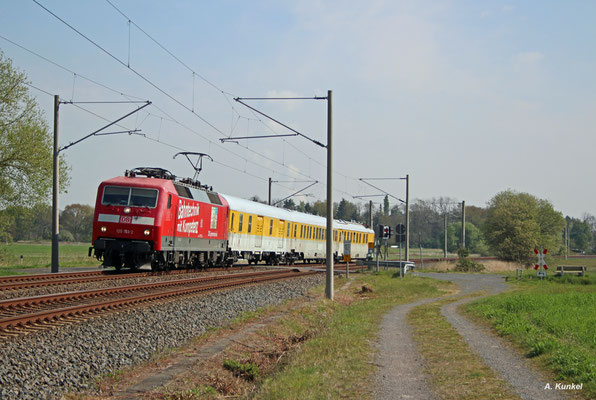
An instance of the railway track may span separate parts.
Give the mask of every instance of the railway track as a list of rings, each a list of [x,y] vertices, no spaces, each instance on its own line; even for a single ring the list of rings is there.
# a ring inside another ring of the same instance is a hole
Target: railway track
[[[200,272],[205,270],[187,269],[182,270],[174,270],[167,272],[138,272],[124,273],[112,271],[92,271],[68,273],[39,274],[12,276],[0,277],[0,291],[32,288],[37,287],[83,283],[107,280],[148,277],[153,276],[183,274]],[[253,269],[255,267],[238,266],[232,270]],[[213,272],[218,271],[230,270],[230,268],[226,269],[222,268],[214,268],[208,270]]]
[[[231,274],[155,283],[135,285],[106,289],[100,289],[8,300],[0,302],[0,338],[22,335],[28,332],[88,319],[109,313],[153,303],[215,290],[261,282],[284,279],[319,273],[315,271],[300,271],[295,269]]]
[[[203,272],[234,271],[258,268],[259,266],[236,265],[228,268],[211,268],[207,270],[187,269],[171,270],[167,272],[145,272],[141,271],[135,272],[97,271],[74,272],[47,274],[40,274],[24,275],[0,277],[0,292],[11,290],[27,289],[41,287],[75,284],[121,279],[150,277],[181,274],[186,274]],[[304,264],[303,267],[317,269],[326,267],[324,264]],[[336,271],[345,270],[345,264],[340,263],[336,263]],[[350,270],[357,270],[357,267],[351,267]]]

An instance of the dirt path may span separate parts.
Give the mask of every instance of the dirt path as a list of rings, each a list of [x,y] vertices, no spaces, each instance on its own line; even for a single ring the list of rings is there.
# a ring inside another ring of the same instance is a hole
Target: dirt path
[[[490,368],[511,385],[514,392],[521,398],[525,400],[546,399],[567,399],[565,392],[550,390],[544,390],[548,382],[554,388],[554,383],[541,373],[534,370],[526,358],[510,348],[506,342],[492,333],[488,329],[475,324],[457,312],[457,306],[482,298],[475,297],[453,302],[442,307],[442,313],[450,323]],[[487,291],[489,295],[498,293],[508,289],[502,277],[491,275],[457,274],[442,274],[424,274],[433,278],[451,281],[459,285],[462,291],[459,295],[463,295],[479,291]]]
[[[427,400],[433,400],[437,398],[431,390],[428,381],[428,377],[424,371],[424,364],[412,338],[411,328],[406,321],[406,316],[411,309],[417,306],[435,301],[438,298],[431,298],[412,303],[398,306],[391,310],[384,318],[380,330],[379,340],[377,344],[378,354],[375,363],[379,368],[375,380],[373,399],[383,400],[404,399]]]

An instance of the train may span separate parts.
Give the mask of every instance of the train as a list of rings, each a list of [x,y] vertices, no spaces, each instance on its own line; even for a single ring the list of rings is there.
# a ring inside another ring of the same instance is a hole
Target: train
[[[178,178],[167,170],[154,167],[140,167],[125,171],[125,175],[102,181],[98,187],[93,224],[92,245],[89,249],[89,256],[94,255],[105,267],[137,269],[149,263],[154,271],[182,268],[206,268],[216,266],[230,266],[242,259],[251,264],[265,263],[269,265],[320,262],[326,260],[326,218],[276,207],[216,192],[210,187],[190,178]],[[333,220],[333,256],[336,261],[343,260],[345,243],[350,243],[350,258],[365,258],[374,242],[374,231],[358,223]]]

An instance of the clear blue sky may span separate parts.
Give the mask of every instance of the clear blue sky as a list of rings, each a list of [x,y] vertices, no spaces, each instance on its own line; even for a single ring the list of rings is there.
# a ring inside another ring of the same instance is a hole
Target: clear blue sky
[[[216,162],[206,162],[200,178],[218,191],[243,197],[255,195],[267,198],[267,178],[283,181],[316,179],[322,182],[309,190],[311,200],[325,198],[325,151],[302,138],[254,140],[220,144],[219,137],[287,132],[255,116],[232,97],[325,95],[328,89],[333,90],[335,201],[376,192],[357,180],[361,177],[411,177],[411,196],[423,199],[446,196],[480,207],[501,190],[512,189],[550,200],[565,215],[596,214],[595,154],[596,142],[596,2],[590,1],[250,1],[111,1],[132,21],[132,25],[106,1],[38,1],[178,101],[171,99],[31,1],[10,1],[0,5],[0,35],[69,69],[69,73],[1,39],[0,50],[41,89],[72,101],[110,101],[136,98],[152,100],[153,105],[121,123],[128,129],[140,128],[145,137],[122,135],[88,139],[64,152],[73,176],[68,193],[61,195],[61,205],[76,203],[93,204],[98,183],[136,166],[161,166],[182,177],[194,173],[184,159],[172,158],[178,150],[208,152]],[[320,142],[326,142],[326,105],[324,101],[250,103]],[[73,105],[60,106],[61,145],[65,145],[99,128],[105,121]],[[135,104],[79,106],[112,120],[136,108]],[[31,89],[48,118],[52,124],[52,96]],[[285,197],[306,183],[275,184],[273,198]],[[402,181],[379,183],[382,188],[401,198],[406,195]],[[192,69],[187,69],[141,32],[139,26]],[[89,77],[114,91],[84,80]]]

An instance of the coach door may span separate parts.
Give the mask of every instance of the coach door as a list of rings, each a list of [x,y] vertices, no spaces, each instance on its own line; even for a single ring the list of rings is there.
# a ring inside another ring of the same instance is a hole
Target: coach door
[[[263,235],[263,226],[264,220],[263,216],[257,216],[256,224],[255,237],[255,247],[260,248],[262,247]]]
[[[284,248],[285,242],[285,235],[286,221],[280,220],[279,223],[279,233],[278,248],[280,249]]]

